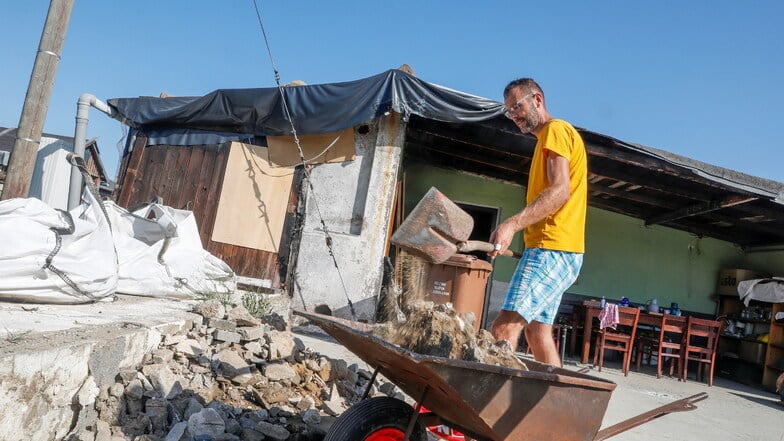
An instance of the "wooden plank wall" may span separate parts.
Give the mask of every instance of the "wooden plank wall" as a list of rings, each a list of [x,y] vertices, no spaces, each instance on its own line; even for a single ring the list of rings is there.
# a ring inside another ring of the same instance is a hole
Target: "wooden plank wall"
[[[273,288],[281,288],[285,282],[288,264],[278,254],[249,248],[212,241],[210,237],[214,223],[229,150],[229,144],[204,146],[146,146],[146,138],[138,136],[132,153],[123,158],[116,197],[117,203],[121,206],[127,208],[148,202],[155,196],[161,196],[165,205],[194,212],[202,243],[209,252],[226,262],[239,276],[271,280]],[[290,243],[290,229],[283,232],[282,244]],[[293,218],[294,214],[290,208],[286,218]],[[290,202],[289,207],[296,207],[296,202]],[[288,249],[281,253],[288,258]]]

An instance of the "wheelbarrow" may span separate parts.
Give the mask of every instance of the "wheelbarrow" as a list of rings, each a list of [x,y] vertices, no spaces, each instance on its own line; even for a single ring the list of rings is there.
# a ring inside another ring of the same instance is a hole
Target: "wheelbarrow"
[[[392,344],[372,335],[372,325],[301,311],[293,311],[297,315],[309,319],[374,369],[371,386],[379,372],[417,402],[413,407],[405,402],[391,397],[367,397],[370,387],[366,390],[362,400],[345,411],[334,423],[325,437],[325,441],[427,441],[427,428],[440,426],[452,428],[477,441],[531,440],[542,441],[601,441],[669,413],[696,409],[695,403],[708,397],[704,392],[662,406],[603,429],[599,431],[615,383],[585,374],[527,360],[528,371],[473,362],[417,354]]]

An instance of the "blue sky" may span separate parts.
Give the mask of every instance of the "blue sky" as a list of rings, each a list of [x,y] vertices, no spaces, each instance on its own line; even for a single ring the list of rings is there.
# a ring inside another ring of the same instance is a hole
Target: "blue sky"
[[[302,80],[310,84],[345,81],[366,77],[408,63],[423,80],[500,101],[504,84],[519,76],[534,76],[544,88],[550,113],[578,126],[627,141],[655,147],[723,167],[782,182],[784,174],[781,134],[784,66],[784,1],[568,1],[556,2],[486,1],[398,1],[394,2],[257,0],[282,82]],[[81,93],[91,93],[102,99],[161,94],[201,96],[219,88],[274,87],[274,76],[251,0],[76,0],[45,124],[45,132],[73,136],[76,101]],[[0,126],[17,127],[49,2],[41,0],[13,1],[0,1]],[[119,161],[118,146],[123,133],[119,123],[92,109],[87,137],[98,136],[103,159],[113,177]]]

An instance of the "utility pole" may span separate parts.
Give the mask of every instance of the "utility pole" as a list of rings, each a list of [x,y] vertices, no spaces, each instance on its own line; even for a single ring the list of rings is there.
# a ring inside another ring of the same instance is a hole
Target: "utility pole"
[[[10,160],[8,166],[7,175],[1,199],[7,199],[19,197],[27,197],[34,168],[42,131],[61,54],[74,0],[51,0],[29,84]]]

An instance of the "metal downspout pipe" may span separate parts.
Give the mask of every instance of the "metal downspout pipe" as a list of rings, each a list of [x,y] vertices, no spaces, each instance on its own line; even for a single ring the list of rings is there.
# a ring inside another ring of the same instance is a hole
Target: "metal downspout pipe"
[[[88,116],[90,105],[109,116],[114,118],[115,116],[113,109],[93,95],[88,93],[84,93],[79,97],[77,105],[76,123],[74,139],[74,154],[83,158],[85,154],[86,134],[89,117]],[[83,177],[77,168],[73,167],[71,170],[68,203],[67,208],[70,210],[78,206],[81,200]]]

